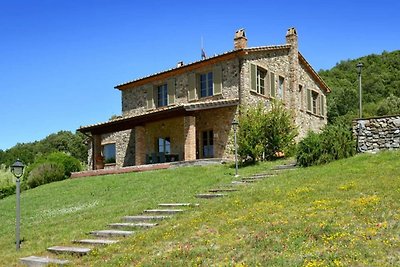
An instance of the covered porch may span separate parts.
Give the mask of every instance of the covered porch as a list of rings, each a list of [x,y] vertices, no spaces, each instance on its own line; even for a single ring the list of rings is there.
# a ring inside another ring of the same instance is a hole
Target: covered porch
[[[238,99],[231,99],[181,105],[136,116],[122,117],[108,122],[80,128],[79,130],[89,136],[91,140],[89,150],[89,169],[117,168],[140,165],[180,161],[190,161],[207,158],[224,158],[231,152],[227,149],[230,140],[231,124],[237,111]]]

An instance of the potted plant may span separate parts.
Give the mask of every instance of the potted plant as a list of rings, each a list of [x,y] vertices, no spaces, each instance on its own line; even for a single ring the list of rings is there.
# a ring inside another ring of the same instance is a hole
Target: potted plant
[[[101,155],[97,155],[95,159],[96,169],[103,169],[104,167],[104,157]]]

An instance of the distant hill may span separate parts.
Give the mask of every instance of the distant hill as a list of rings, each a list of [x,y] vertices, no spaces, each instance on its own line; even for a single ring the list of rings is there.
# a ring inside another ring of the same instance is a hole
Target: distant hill
[[[363,62],[362,77],[363,111],[363,117],[400,114],[400,49],[392,52],[384,52],[380,55],[374,54],[352,60],[340,61],[336,66],[329,70],[320,70],[319,74],[333,91],[328,97],[328,118],[331,123],[340,121],[349,122],[353,119],[358,117],[358,105],[359,101],[358,92],[358,75],[356,66],[358,62]]]

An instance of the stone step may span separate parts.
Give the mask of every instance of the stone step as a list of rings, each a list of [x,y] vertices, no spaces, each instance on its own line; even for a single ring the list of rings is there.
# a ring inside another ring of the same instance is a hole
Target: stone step
[[[20,258],[20,262],[25,265],[28,266],[33,267],[46,266],[50,264],[52,264],[52,266],[63,266],[69,264],[69,261],[67,260],[56,259],[52,258],[44,257],[33,256],[29,256],[29,257]]]
[[[158,206],[163,207],[196,207],[200,205],[197,203],[161,203],[159,204],[158,205]]]
[[[265,178],[273,176],[276,176],[276,174],[270,173],[259,173],[261,174],[256,174],[249,176],[252,177],[256,177]]]
[[[292,170],[297,168],[297,167],[295,163],[291,163],[291,164],[278,165],[272,168],[272,170],[278,171],[281,170]]]
[[[162,220],[163,220],[171,218],[171,216],[167,215],[158,215],[153,216],[149,215],[137,215],[135,216],[125,216],[124,215],[123,220],[128,221],[134,221],[138,222],[143,221],[150,221],[157,220],[155,221]]]
[[[232,181],[231,184],[236,185],[247,185],[250,184],[243,181]]]
[[[179,213],[185,211],[181,209],[150,209],[148,210],[144,210],[145,213],[149,213],[166,214],[174,214]]]
[[[133,234],[134,233],[133,231],[115,230],[99,230],[97,231],[91,231],[90,234],[94,236],[106,237],[115,236],[125,237]]]
[[[234,192],[239,190],[235,188],[218,188],[216,189],[211,189],[208,191],[214,193],[223,192]]]
[[[147,223],[141,222],[143,223],[112,223],[107,226],[110,226],[112,228],[128,228],[126,227],[133,228],[149,228],[154,227],[158,225],[157,223]]]
[[[245,177],[241,179],[242,182],[251,183],[259,181],[265,178],[257,177]]]
[[[242,179],[239,181],[246,183],[255,183],[261,180],[262,179]]]
[[[81,256],[84,255],[88,254],[91,250],[90,248],[80,247],[74,247],[58,246],[55,246],[47,248],[48,251],[59,254],[59,253],[76,254]]]
[[[97,245],[107,245],[114,244],[120,241],[116,240],[100,239],[99,239],[84,239],[80,240],[74,240],[71,242],[80,244]]]
[[[199,198],[203,198],[208,199],[222,197],[226,196],[225,194],[213,193],[215,194],[209,193],[205,193],[207,194],[197,194],[196,197]]]

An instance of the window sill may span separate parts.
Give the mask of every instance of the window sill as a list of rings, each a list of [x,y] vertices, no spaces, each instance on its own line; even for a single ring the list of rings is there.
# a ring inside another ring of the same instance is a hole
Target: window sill
[[[108,163],[104,164],[104,169],[111,169],[116,167],[116,163]]]
[[[325,116],[319,115],[309,111],[306,111],[307,114],[317,117],[321,119],[325,119]]]
[[[276,98],[269,96],[268,96],[258,93],[254,91],[250,91],[250,93],[257,96],[262,97],[266,99],[267,99],[271,100]]]

